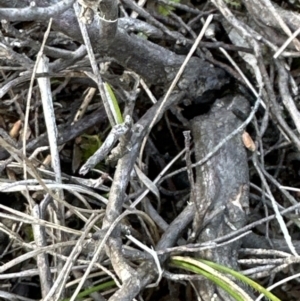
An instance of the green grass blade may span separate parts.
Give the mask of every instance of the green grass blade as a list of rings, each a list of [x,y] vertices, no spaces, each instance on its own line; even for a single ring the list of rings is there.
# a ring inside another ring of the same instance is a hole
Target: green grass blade
[[[214,269],[205,264],[198,261],[192,258],[186,257],[175,256],[171,258],[171,263],[176,266],[196,273],[204,276],[213,282],[224,290],[230,295],[238,301],[253,301],[253,299],[243,290],[236,284],[225,276]]]
[[[226,273],[247,284],[257,291],[263,294],[268,298],[273,301],[282,301],[274,295],[269,291],[251,279],[240,273],[225,266],[209,261],[201,259],[196,259],[198,260],[221,272]]]
[[[76,300],[78,300],[82,299],[87,296],[91,294],[92,293],[105,290],[110,288],[116,286],[114,281],[113,280],[91,287],[90,287],[81,292],[77,295]],[[71,298],[66,298],[59,301],[69,301],[70,299]]]
[[[120,110],[118,102],[112,89],[108,83],[106,82],[105,81],[104,86],[105,90],[108,100],[111,111],[115,120],[116,124],[120,124],[123,123],[123,117]]]

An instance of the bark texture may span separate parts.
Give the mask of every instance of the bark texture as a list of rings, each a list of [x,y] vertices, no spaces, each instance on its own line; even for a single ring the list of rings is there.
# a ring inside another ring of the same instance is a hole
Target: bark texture
[[[209,241],[227,234],[234,230],[241,228],[246,224],[246,213],[248,206],[248,201],[249,181],[246,151],[242,143],[241,135],[237,135],[230,140],[207,162],[203,165],[196,168],[195,199],[195,204],[196,214],[193,223],[193,231],[197,241],[202,242]],[[234,97],[230,96],[217,100],[212,109],[209,113],[195,118],[191,122],[192,132],[195,143],[195,150],[196,162],[205,156],[223,139],[242,123],[234,114],[232,110],[239,110],[246,113],[250,110],[246,99],[239,96]],[[205,258],[232,268],[238,270],[237,260],[238,252],[241,242],[237,241],[224,247],[205,251],[198,254],[201,258]],[[214,286],[208,280],[197,283],[201,296],[205,301],[214,300],[232,300],[221,289]]]

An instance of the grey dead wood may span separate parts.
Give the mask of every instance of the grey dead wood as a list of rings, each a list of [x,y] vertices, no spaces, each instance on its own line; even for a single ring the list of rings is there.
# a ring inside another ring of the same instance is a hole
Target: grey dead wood
[[[150,84],[167,86],[173,79],[184,59],[184,56],[179,56],[168,50],[152,43],[127,34],[123,29],[119,27],[110,43],[104,47],[99,35],[99,22],[95,21],[88,28],[90,38],[95,52],[112,57],[123,66],[136,72]],[[102,227],[109,227],[117,217],[121,214],[127,186],[130,179],[130,173],[136,160],[141,142],[147,133],[147,129],[152,121],[160,102],[147,112],[134,127],[131,139],[132,151],[120,159],[117,166],[104,221]],[[222,70],[215,68],[199,58],[193,57],[190,61],[178,85],[178,89],[183,91],[173,95],[162,109],[158,121],[166,110],[184,97],[194,100],[208,91],[221,88],[227,81],[226,75]],[[152,261],[147,261],[141,264],[133,274],[122,255],[121,249],[122,243],[118,227],[107,242],[106,249],[116,273],[122,278],[123,272],[120,268],[125,268],[131,273],[131,277],[124,280],[121,287],[109,300],[132,300],[146,285],[156,280],[156,268]],[[82,42],[81,36],[77,20],[71,8],[58,17],[54,17],[53,24],[54,29],[63,33],[77,41]],[[169,247],[175,243],[180,231],[175,236],[174,232],[168,236],[164,234],[162,245]],[[43,6],[56,3],[57,1],[37,0],[35,4]],[[29,4],[29,1],[16,1],[15,7],[23,7]],[[175,223],[171,229],[185,229]],[[191,211],[184,221],[191,221]],[[220,129],[224,138],[228,133]],[[0,5],[9,2],[0,0]],[[233,220],[235,224],[239,225],[240,221]],[[237,246],[233,244],[231,248],[235,250]],[[240,163],[245,165],[246,158]],[[234,189],[234,196],[239,192]],[[228,203],[228,210],[233,210]],[[221,202],[218,198],[215,202]],[[197,142],[198,136],[194,140]],[[229,218],[234,217],[230,214]]]
[[[195,217],[193,223],[193,232],[192,236],[198,243],[208,242],[241,228],[246,224],[247,218],[246,212],[248,208],[249,180],[247,158],[246,151],[242,143],[241,135],[237,135],[230,140],[207,162],[203,165],[196,168],[195,197]],[[222,99],[217,100],[209,113],[195,118],[191,122],[192,133],[195,144],[195,156],[197,161],[207,154],[226,136],[236,129],[242,122],[233,114],[232,109],[237,109],[246,114],[249,114],[249,106],[246,99],[240,96],[233,97],[229,96]],[[213,249],[200,252],[199,256],[232,268],[238,271],[237,258],[241,241],[237,241],[221,248]],[[212,300],[213,296],[217,292],[218,298],[213,300],[232,300],[228,295],[207,280],[196,283],[199,292],[204,301]]]
[[[246,0],[242,0],[243,3],[251,16],[262,22],[268,26],[271,27],[281,30],[279,26],[278,22],[270,12],[268,8],[262,1],[256,0],[252,0],[250,1]],[[273,2],[272,3],[272,4],[281,18],[292,30],[296,30],[299,28],[300,18],[300,14],[293,11],[284,9],[280,7]]]
[[[150,84],[162,85],[167,87],[169,82],[174,78],[175,74],[184,60],[184,56],[178,55],[164,48],[145,40],[127,34],[125,30],[118,28],[113,41],[105,53],[103,53],[102,42],[99,38],[98,22],[93,22],[88,28],[90,39],[95,51],[101,54],[112,57],[122,65],[136,72]],[[208,91],[221,88],[228,80],[225,74],[221,69],[215,68],[211,65],[198,58],[193,57],[190,61],[183,76],[178,85],[179,89],[186,92],[188,98],[195,99]],[[53,20],[53,28],[61,32],[78,41],[83,42],[79,28],[78,22],[73,9],[69,9]],[[30,2],[29,0],[23,1],[14,1],[14,7],[16,9],[28,6]],[[48,6],[57,2],[56,1],[44,0],[35,1],[37,6]],[[0,0],[0,6],[5,7],[10,7],[12,2]],[[0,150],[0,159],[8,158],[6,154]],[[9,21],[9,14],[4,17]],[[33,20],[38,21],[40,17],[37,17]],[[19,21],[22,21],[21,16]]]
[[[176,73],[184,60],[184,56],[178,55],[160,46],[135,36],[129,36],[126,31],[118,27],[113,40],[107,50],[107,45],[103,46],[103,42],[99,37],[99,20],[95,17],[94,21],[88,28],[89,36],[95,52],[113,58],[123,66],[134,71],[146,80],[150,84],[160,84],[165,85],[172,81]],[[188,91],[189,97],[194,99],[208,90],[217,89],[223,86],[226,81],[226,75],[221,69],[215,68],[208,63],[199,58],[194,57],[189,63],[183,76],[178,86],[182,90]],[[74,13],[73,9],[69,9],[57,17],[53,17],[53,28],[65,34],[76,41],[83,42],[77,19]],[[36,0],[36,6],[48,6],[57,2],[53,0]],[[15,1],[15,7],[20,8],[28,6],[31,0],[24,1]],[[0,6],[9,8],[10,4],[2,0]],[[35,17],[34,21],[38,21],[39,17]],[[5,17],[9,21],[9,15]],[[22,17],[17,21],[22,21]]]
[[[84,132],[89,128],[98,123],[105,118],[105,113],[104,108],[97,110],[91,114],[86,116],[82,119],[78,121],[73,125],[62,126],[58,126],[58,140],[57,142],[59,146],[75,138]],[[43,134],[37,138],[32,140],[28,143],[26,149],[28,153],[34,150],[39,147],[48,145],[48,139],[47,134]],[[0,149],[0,161],[9,157],[9,155],[4,149]],[[17,145],[20,147],[22,145]]]
[[[39,5],[30,5],[29,1],[23,5],[22,4],[22,9],[13,9],[18,6],[16,1],[5,1],[1,2],[1,7],[7,7],[7,9],[1,9],[0,15],[1,19],[8,19],[11,21],[18,21],[21,19],[24,21],[30,21],[34,20],[38,18],[42,21],[48,21],[50,17],[58,16],[63,12],[72,6],[75,0],[65,0],[61,1],[53,1],[51,6],[45,7],[39,7]],[[33,3],[31,4],[37,4],[37,2]]]

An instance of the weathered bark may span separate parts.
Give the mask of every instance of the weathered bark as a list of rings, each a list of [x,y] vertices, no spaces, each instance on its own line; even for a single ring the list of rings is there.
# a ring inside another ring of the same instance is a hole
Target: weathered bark
[[[119,27],[112,42],[108,48],[103,49],[103,42],[99,37],[100,24],[95,20],[88,28],[89,36],[95,52],[113,58],[123,66],[134,71],[147,81],[151,85],[160,85],[166,89],[174,78],[185,57],[177,54],[151,42],[137,37],[133,35],[128,35],[125,30]],[[214,67],[210,64],[197,57],[192,57],[189,62],[183,75],[177,85],[177,90],[186,92],[186,98],[193,100],[200,99],[203,93],[222,88],[228,81],[228,77],[223,70]],[[77,19],[72,8],[57,16],[53,16],[53,29],[63,33],[77,41],[83,42]],[[30,0],[14,1],[14,6],[10,1],[0,0],[0,7],[9,7],[12,11],[16,11],[20,8],[28,7],[31,1]],[[36,6],[46,7],[57,3],[57,0],[35,0]],[[40,15],[40,20],[35,14],[33,22],[41,20],[45,22],[44,16]],[[7,153],[0,150],[0,159],[7,158]],[[10,22],[9,14],[2,15],[0,8],[0,18],[5,18]],[[28,15],[23,18],[28,21]],[[15,13],[11,13],[12,19]],[[23,21],[20,18],[19,22]]]
[[[174,78],[185,57],[153,43],[149,41],[138,37],[134,35],[128,35],[126,31],[119,26],[113,40],[108,47],[99,37],[101,30],[101,25],[96,15],[94,22],[87,27],[90,39],[95,52],[107,57],[113,58],[123,66],[136,72],[150,84],[160,84],[167,87]],[[188,64],[184,73],[178,85],[179,89],[188,91],[188,98],[194,99],[202,95],[204,91],[218,89],[224,85],[228,80],[224,71],[214,67],[210,64],[199,58],[193,57]],[[73,39],[82,43],[83,39],[79,27],[77,19],[72,8],[53,18],[53,29],[63,33]],[[28,7],[31,1],[30,0],[14,1],[14,6],[9,2],[5,0],[0,0],[0,7],[21,8]],[[35,2],[38,7],[46,7],[57,3],[57,0],[36,0]],[[12,21],[7,14],[3,15],[0,8],[0,18]],[[46,21],[42,15],[38,19],[35,14],[35,18],[31,21]],[[28,17],[24,15],[24,20],[28,21]],[[17,21],[21,22],[20,17]]]
[[[247,9],[249,15],[255,18],[269,27],[277,28],[275,29],[279,30],[283,30],[280,26],[278,21],[270,11],[269,7],[261,1],[257,0],[241,0]],[[295,31],[299,28],[300,20],[300,14],[293,11],[284,9],[272,2],[270,4],[275,8],[277,13],[282,19],[285,24],[291,29]]]
[[[193,223],[193,228],[194,234],[198,242],[210,241],[242,227],[246,224],[246,211],[248,207],[248,201],[249,181],[246,151],[242,143],[241,135],[237,135],[230,140],[207,162],[202,166],[196,168],[195,199],[195,204],[196,214]],[[241,121],[233,114],[232,109],[237,109],[247,114],[249,110],[249,106],[247,102],[243,97],[237,96],[233,98],[229,96],[221,99],[217,100],[212,109],[208,114],[194,118],[191,122],[192,132],[195,143],[196,162],[205,156],[223,139],[241,124]],[[237,261],[238,251],[240,244],[240,240],[223,247],[202,252],[198,255],[205,258],[232,268],[238,269]],[[219,298],[214,300],[231,300],[231,298],[220,289],[214,286],[208,281],[203,281],[197,284],[202,298],[206,301],[212,300],[213,296],[216,292]]]

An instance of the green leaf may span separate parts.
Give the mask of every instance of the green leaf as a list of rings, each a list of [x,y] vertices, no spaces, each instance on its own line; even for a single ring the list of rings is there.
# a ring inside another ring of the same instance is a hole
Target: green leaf
[[[102,141],[101,141],[99,136],[97,135],[90,135],[84,134],[80,137],[82,137],[82,141],[79,146],[80,146],[81,151],[82,155],[82,160],[85,162],[89,158],[99,149],[102,144]]]
[[[189,257],[173,256],[171,259],[171,263],[175,266],[194,272],[205,277],[213,282],[220,287],[236,300],[239,301],[253,301],[253,299],[241,288],[235,283],[223,274],[203,263],[194,259]]]
[[[257,291],[263,294],[268,298],[273,301],[282,301],[274,295],[263,287],[251,279],[240,273],[234,270],[222,265],[209,261],[201,259],[196,259],[199,261],[204,263],[217,270],[221,272],[226,273],[247,284]]]
[[[187,270],[192,271],[205,277],[221,287],[232,296],[238,300],[249,300],[247,296],[240,299],[244,292],[238,286],[223,274],[228,274],[236,279],[245,283],[252,287],[255,290],[262,294],[270,300],[275,301],[281,301],[280,299],[251,279],[240,273],[239,272],[219,264],[209,261],[201,259],[195,259],[188,257],[175,256],[171,258],[171,263],[173,266],[180,267]],[[235,295],[236,292],[239,295]]]
[[[88,288],[81,292],[77,295],[76,300],[80,300],[94,292],[96,292],[106,290],[112,287],[116,286],[114,281],[112,280],[104,283],[100,284],[99,285]],[[71,298],[66,298],[59,301],[69,301],[70,299]]]
[[[170,13],[171,12],[176,8],[168,5],[159,4],[158,7],[158,13],[164,16],[168,16]],[[169,2],[178,3],[180,3],[180,0],[169,0]]]
[[[105,81],[104,86],[105,90],[108,100],[111,112],[112,112],[116,124],[120,124],[123,123],[123,117],[120,110],[118,102],[112,89],[110,85],[106,82]]]

